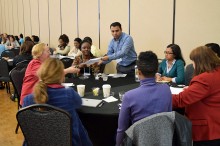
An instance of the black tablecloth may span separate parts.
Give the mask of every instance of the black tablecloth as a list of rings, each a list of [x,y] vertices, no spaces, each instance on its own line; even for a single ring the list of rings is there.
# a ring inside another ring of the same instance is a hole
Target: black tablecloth
[[[78,110],[78,113],[81,120],[83,124],[87,130],[90,137],[94,145],[95,146],[111,146],[115,145],[115,139],[117,127],[119,111],[118,104],[120,101],[118,100],[117,102],[107,103],[100,107],[86,107],[84,106]],[[82,80],[78,78],[74,78],[66,79],[66,82],[75,84],[74,88],[76,91],[76,85],[80,84],[84,84],[86,85],[86,89],[85,97],[83,98],[103,99],[102,89],[98,97],[96,97],[92,95],[91,88],[94,87],[99,87],[101,90],[103,84],[110,84],[112,88],[110,89],[115,93],[114,97],[119,99],[118,92],[121,91],[126,91],[130,90],[139,86],[139,83],[135,82],[135,80],[133,76],[129,77],[130,76],[123,78],[113,78],[109,77],[107,81],[102,81],[102,79],[96,80],[92,77],[88,79],[84,80]]]

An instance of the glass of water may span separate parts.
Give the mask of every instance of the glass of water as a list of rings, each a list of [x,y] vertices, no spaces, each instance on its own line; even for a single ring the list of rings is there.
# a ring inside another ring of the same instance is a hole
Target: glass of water
[[[119,93],[119,97],[120,101],[123,101],[123,97],[125,93],[125,91],[120,91]]]

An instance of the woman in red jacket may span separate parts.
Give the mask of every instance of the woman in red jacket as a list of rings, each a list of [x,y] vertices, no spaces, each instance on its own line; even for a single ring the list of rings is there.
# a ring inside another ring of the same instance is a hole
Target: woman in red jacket
[[[192,124],[192,130],[193,142],[194,146],[220,146],[220,60],[214,52],[205,46],[201,46],[194,49],[190,54],[190,58],[193,62],[194,69],[194,76],[190,83],[189,87],[182,92],[177,95],[172,96],[173,107],[185,107],[185,115],[191,120]]]

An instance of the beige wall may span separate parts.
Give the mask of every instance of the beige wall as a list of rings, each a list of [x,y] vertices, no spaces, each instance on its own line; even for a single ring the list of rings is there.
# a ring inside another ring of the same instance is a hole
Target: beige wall
[[[44,42],[52,47],[56,47],[58,44],[58,39],[61,33],[64,33],[68,35],[70,40],[70,45],[73,46],[73,41],[75,37],[78,37],[77,30],[79,33],[79,37],[83,38],[86,36],[90,36],[93,40],[94,46],[95,44],[98,48],[100,43],[100,50],[104,55],[107,51],[108,43],[112,38],[109,27],[112,22],[117,21],[121,22],[123,31],[127,33],[129,32],[129,0],[110,0],[112,1],[103,0],[78,0],[78,22],[77,19],[77,0],[61,0],[61,6],[60,4],[60,0],[0,0],[0,31],[1,33],[5,32],[16,35],[22,33],[25,35],[39,35],[42,43]],[[164,57],[163,51],[168,44],[172,43],[173,15],[173,0],[139,0],[137,1],[131,1],[130,18],[130,33],[134,40],[135,46],[137,53],[148,50],[153,50],[158,56],[159,59]],[[188,57],[191,50],[199,45],[203,45],[209,42],[215,42],[220,44],[220,10],[218,7],[220,4],[220,0],[176,0],[176,18],[175,39],[175,43],[179,44],[182,49],[184,57],[187,63],[191,63]],[[110,73],[115,72],[115,61],[107,65],[105,72]],[[99,1],[100,1],[100,41],[99,43],[99,24],[98,9]],[[77,23],[79,27],[77,28]]]
[[[205,45],[207,43],[214,42],[220,44],[220,10],[219,5],[220,7],[220,1],[218,0],[210,0],[212,1],[204,0],[188,0],[180,1],[182,0],[177,0],[176,21],[176,33],[175,42],[179,44],[181,47],[187,64],[192,62],[189,59],[189,55],[192,49],[201,45]]]

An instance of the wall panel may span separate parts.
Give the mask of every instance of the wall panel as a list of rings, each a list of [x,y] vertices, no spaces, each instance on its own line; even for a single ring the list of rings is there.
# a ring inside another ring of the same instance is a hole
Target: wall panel
[[[30,0],[31,10],[31,17],[32,31],[32,35],[36,35],[39,36],[40,35],[39,32],[40,34],[39,26],[38,11],[38,0]]]
[[[50,46],[54,48],[58,46],[58,39],[61,34],[61,29],[60,12],[60,0],[50,0],[49,3],[50,5],[49,10],[49,14],[50,30]]]
[[[18,10],[18,19],[19,17],[18,21],[19,19],[18,23],[19,33],[23,33],[24,37],[25,35],[25,27],[24,23],[23,10],[23,0],[17,0],[18,4],[17,2]]]
[[[29,0],[23,0],[24,7],[23,11],[24,9],[24,16],[25,22],[24,20],[25,32],[25,36],[31,36],[32,34],[32,28],[31,24],[32,26],[31,21],[31,8],[29,4]]]
[[[127,33],[128,31],[128,0],[116,0],[106,1],[100,0],[100,28],[101,32],[100,36],[101,36],[100,48],[102,53],[105,54],[107,51],[108,45],[112,37],[110,30],[110,24],[117,21],[121,23],[122,25],[122,30]],[[108,73],[116,72],[115,67],[116,64],[115,61],[112,61],[112,62],[106,65],[106,67],[105,72]]]
[[[173,16],[172,18],[173,12],[173,0],[150,0],[146,1],[142,0],[143,1],[132,1],[131,4],[131,36],[133,37],[135,45],[136,50],[138,54],[142,51],[151,50],[157,54],[158,58],[164,58],[164,53],[163,53],[167,45],[171,43],[172,41],[172,30]]]
[[[185,59],[187,60],[187,63],[192,63],[189,59],[189,55],[192,49],[201,45],[205,45],[207,43],[214,42],[220,44],[220,18],[220,11],[219,7],[220,5],[220,1],[218,0],[206,1],[208,0],[188,0],[180,1],[182,0],[177,0],[176,7],[177,8],[176,13],[176,43],[178,43],[181,47],[183,51]]]
[[[62,33],[68,35],[68,36],[70,40],[69,46],[73,47],[74,38],[78,37],[77,36],[77,9],[76,0],[64,0],[66,1],[62,1],[61,5],[62,15]]]
[[[40,38],[42,43],[46,43],[46,44],[50,45],[49,42],[49,36],[50,38],[49,34],[50,32],[48,20],[49,19],[48,16],[48,0],[39,0],[39,5],[40,9],[39,13],[40,21]]]
[[[3,33],[4,31],[3,26],[4,22],[3,17],[3,4],[2,3],[4,2],[0,1],[0,23],[1,21],[0,26],[0,33]]]
[[[12,4],[12,9],[13,13],[12,11],[13,26],[13,34],[15,35],[19,35],[18,20],[17,14],[18,10],[17,7],[18,9],[17,4],[17,0],[11,0]]]
[[[9,35],[10,33],[9,20],[8,16],[9,17],[8,3],[8,0],[3,0],[4,4],[4,8],[5,22],[5,30]]]
[[[99,43],[98,40],[98,0],[94,0],[91,4],[91,0],[79,0],[78,7],[78,14],[79,22],[79,37],[82,39],[87,36],[91,37],[93,41],[93,43],[97,48]]]

